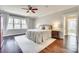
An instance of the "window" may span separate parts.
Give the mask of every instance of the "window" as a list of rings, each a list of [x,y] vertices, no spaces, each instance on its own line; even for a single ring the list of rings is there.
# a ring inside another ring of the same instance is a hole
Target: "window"
[[[7,29],[13,29],[13,19],[14,18],[10,17],[9,16],[8,25]]]
[[[20,28],[21,23],[20,25],[20,19],[16,19],[15,17],[14,22],[14,29],[20,29],[21,27]]]
[[[71,16],[75,18],[68,18],[68,22],[67,20],[68,24],[67,23],[68,27],[68,34],[72,35],[70,34],[75,35],[76,35],[76,32],[77,28],[76,30],[77,26],[77,20],[76,16]]]
[[[22,22],[22,28],[25,29],[26,27],[26,21],[25,20],[21,20]]]
[[[9,17],[7,29],[26,29],[27,28],[26,24],[26,20],[22,18],[10,17]]]

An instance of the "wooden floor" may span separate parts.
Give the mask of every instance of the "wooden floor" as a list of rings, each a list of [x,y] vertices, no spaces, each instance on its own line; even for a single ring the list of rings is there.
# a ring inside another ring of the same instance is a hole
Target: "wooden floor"
[[[15,41],[14,36],[10,36],[12,37],[6,37],[5,36],[4,41],[1,51],[1,53],[22,53],[22,51],[17,42]],[[52,43],[51,44],[41,51],[38,53],[74,53],[74,51],[69,50],[65,48],[64,48],[63,44],[64,46],[63,41],[62,39],[58,39]]]
[[[22,53],[22,51],[18,45],[14,38],[14,36],[8,36],[10,37],[6,37],[2,38],[4,39],[3,45],[1,51],[1,53]]]
[[[42,53],[65,53],[66,51],[67,50],[63,48],[63,40],[56,40],[56,41],[52,43],[47,47],[43,50],[39,52]]]
[[[78,49],[77,49],[77,42],[74,36],[68,36],[66,37],[65,42],[66,42],[66,45],[65,46],[63,42],[65,41],[61,39],[58,39],[56,41],[50,44],[50,45],[38,53],[78,53]],[[66,46],[66,47],[65,47]]]

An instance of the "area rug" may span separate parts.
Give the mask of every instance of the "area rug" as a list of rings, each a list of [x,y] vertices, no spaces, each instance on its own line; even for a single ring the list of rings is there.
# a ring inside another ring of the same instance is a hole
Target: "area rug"
[[[34,42],[28,39],[26,39],[28,38],[24,35],[20,36],[16,36],[15,39],[17,42],[23,53],[38,53],[39,52],[49,45],[57,39],[52,39],[52,38],[47,40],[41,44],[34,43]]]

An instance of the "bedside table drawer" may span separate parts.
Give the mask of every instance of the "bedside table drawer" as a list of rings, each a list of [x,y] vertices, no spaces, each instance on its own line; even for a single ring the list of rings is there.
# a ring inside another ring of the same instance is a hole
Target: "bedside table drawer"
[[[59,33],[61,32],[57,31],[52,31],[51,36],[52,34],[52,38],[60,38]]]

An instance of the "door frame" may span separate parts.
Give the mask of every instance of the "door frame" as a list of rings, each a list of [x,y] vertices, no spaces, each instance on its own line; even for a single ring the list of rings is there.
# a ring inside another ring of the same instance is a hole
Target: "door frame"
[[[65,36],[69,35],[68,34],[67,29],[68,29],[67,25],[68,27],[66,16],[73,15],[75,15],[77,18],[77,27],[76,31],[77,31],[76,35],[77,45],[77,53],[78,51],[78,40],[79,42],[78,38],[79,39],[78,35],[79,35],[78,31],[79,29],[79,25],[78,27],[79,23],[79,13],[77,12],[73,13],[72,13],[64,15],[64,23],[63,21],[64,25],[63,23],[64,27],[64,28],[63,32],[64,30],[63,34],[63,38],[65,39]],[[64,39],[64,48],[66,48],[66,45],[65,47],[66,43],[65,44],[66,39],[65,41]]]

